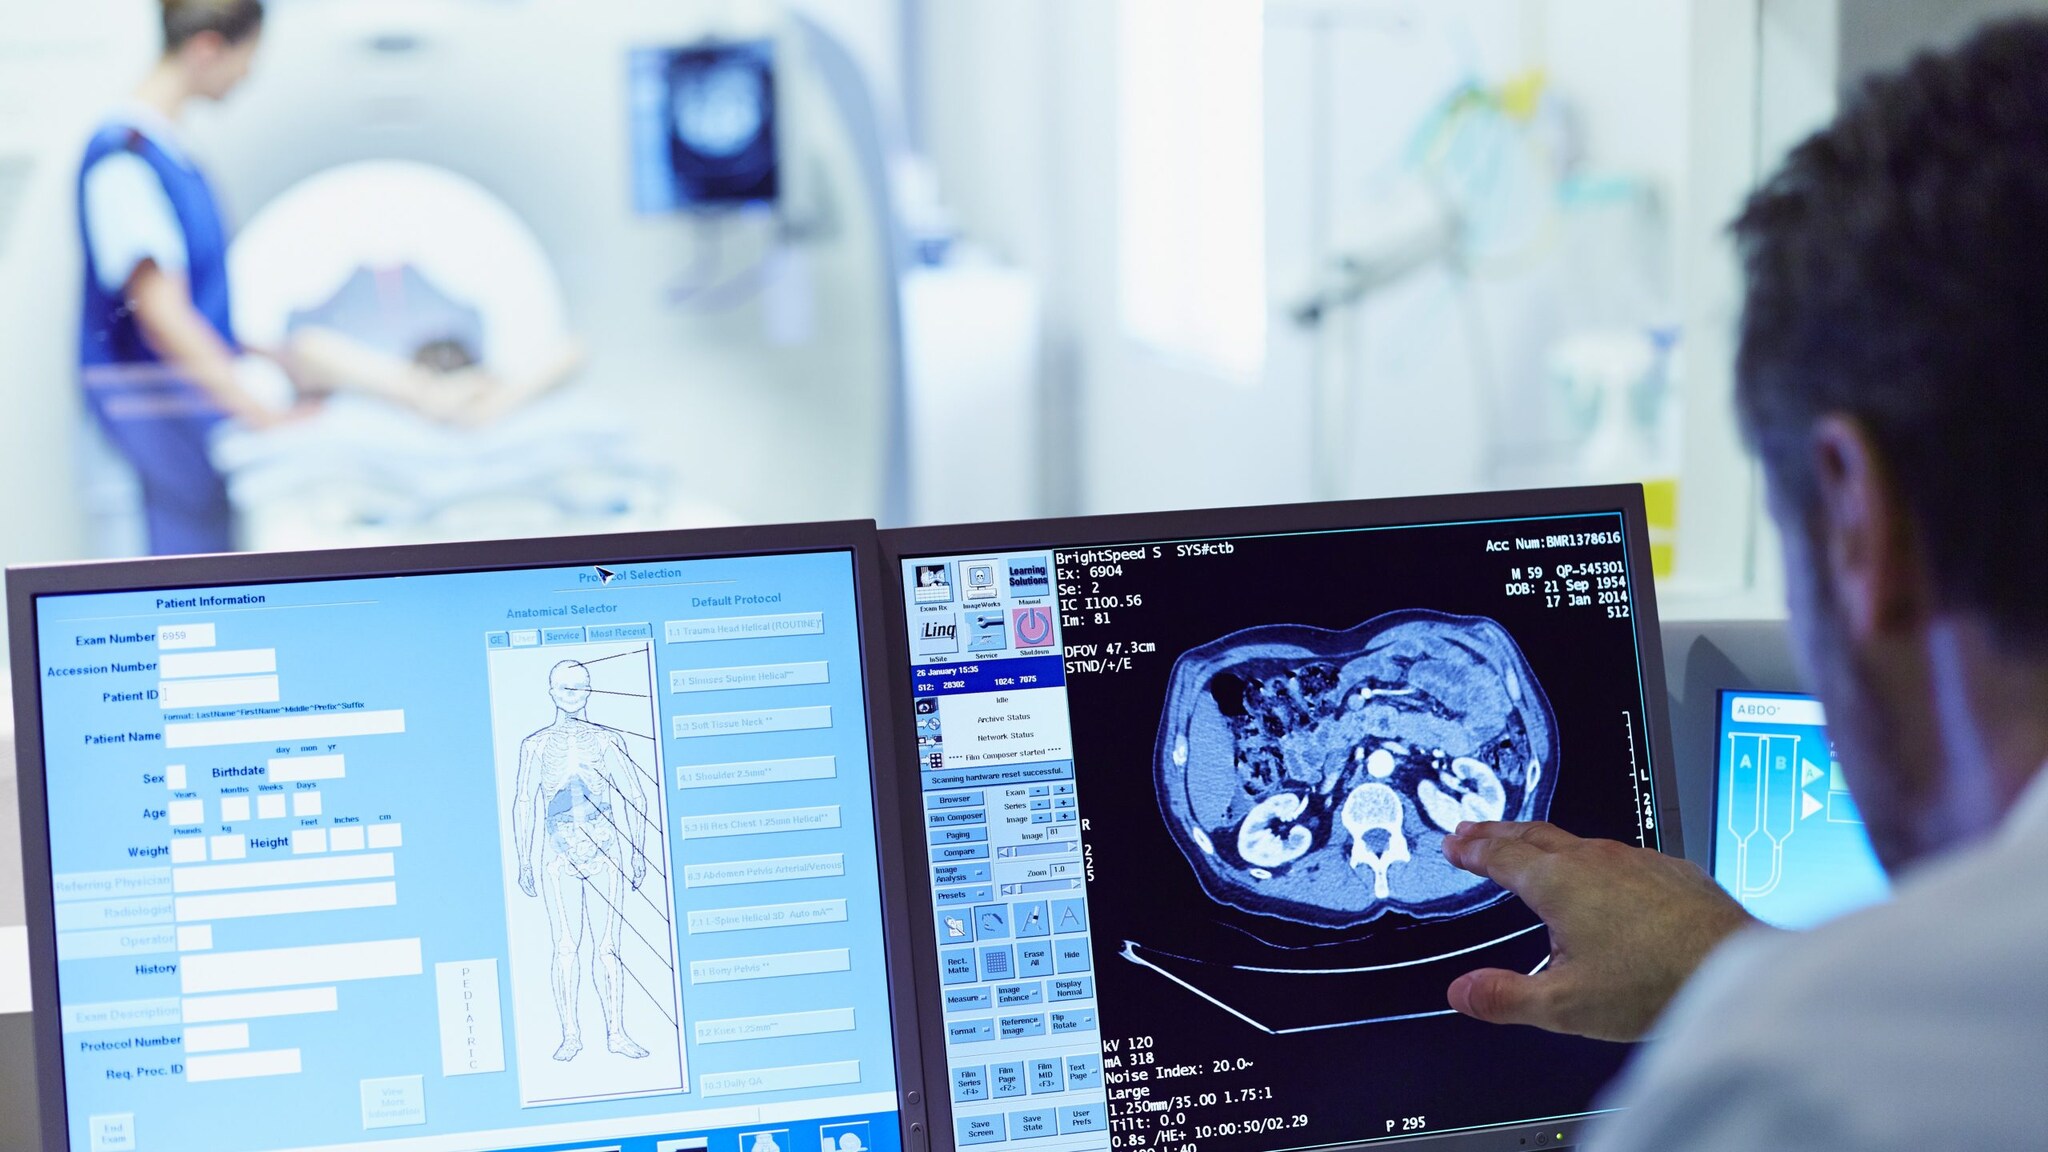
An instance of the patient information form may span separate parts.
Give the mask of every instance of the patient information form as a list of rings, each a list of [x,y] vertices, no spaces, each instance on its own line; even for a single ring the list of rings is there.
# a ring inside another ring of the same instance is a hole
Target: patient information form
[[[852,556],[826,551],[657,563],[302,581],[265,585],[42,597],[38,622],[60,993],[72,1146],[82,1152],[556,1149],[866,1152],[899,1145],[875,821]]]

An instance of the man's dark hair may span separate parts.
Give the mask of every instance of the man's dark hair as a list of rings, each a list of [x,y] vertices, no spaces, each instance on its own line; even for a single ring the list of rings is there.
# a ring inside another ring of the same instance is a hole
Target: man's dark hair
[[[1808,440],[1816,418],[1834,412],[1859,421],[1876,443],[1928,563],[1942,607],[1980,612],[2010,639],[2035,650],[2048,649],[2048,262],[2048,20],[2020,19],[1989,25],[1955,50],[1920,55],[1902,70],[1864,82],[1832,123],[1794,149],[1780,170],[1752,196],[1732,228],[1747,281],[1736,367],[1736,400],[1746,435],[1789,507],[1812,509],[1815,494]]]
[[[263,0],[161,0],[165,53],[174,53],[197,35],[212,32],[231,44],[239,43],[260,30],[264,17]]]

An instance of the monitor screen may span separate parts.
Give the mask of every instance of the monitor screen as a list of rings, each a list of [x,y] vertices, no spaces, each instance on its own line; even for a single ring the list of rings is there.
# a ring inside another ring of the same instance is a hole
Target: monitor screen
[[[156,587],[33,596],[33,664],[38,693],[65,1129],[72,1152],[277,1152],[288,1149],[512,1150],[603,1147],[628,1152],[860,1152],[901,1147],[894,1036],[854,550],[825,550],[624,563]]]
[[[1800,694],[1731,690],[1720,693],[1713,861],[1714,877],[1756,917],[1779,927],[1803,928],[1884,899],[1890,888],[1833,753],[1819,700]]]
[[[646,215],[701,208],[773,203],[778,198],[780,181],[773,45],[767,40],[634,50],[629,59],[636,210]]]
[[[1428,502],[1296,510],[1299,525],[1248,512],[885,534],[885,548],[900,571],[930,895],[928,1001],[941,1016],[957,1144],[994,1149],[1057,1134],[1076,1148],[1195,1146],[1206,1152],[1262,1152],[1468,1133],[1467,1142],[1539,1122],[1545,1147],[1571,1131],[1628,1053],[1625,1047],[1477,1023],[1449,1012],[1445,991],[1456,975],[1486,966],[1535,971],[1548,961],[1548,933],[1519,900],[1443,860],[1442,837],[1464,820],[1550,820],[1577,833],[1670,849],[1678,838],[1664,814],[1663,715],[1647,564],[1628,544],[1622,512],[1426,521]]]

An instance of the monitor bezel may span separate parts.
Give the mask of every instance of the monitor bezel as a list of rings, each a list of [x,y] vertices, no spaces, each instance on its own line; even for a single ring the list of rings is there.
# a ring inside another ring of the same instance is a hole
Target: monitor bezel
[[[932,1127],[926,1109],[934,1077],[923,1058],[911,923],[901,778],[895,741],[893,676],[875,674],[891,656],[886,609],[876,603],[893,592],[883,572],[875,525],[869,520],[273,553],[228,554],[9,567],[6,573],[32,1006],[42,1145],[51,1152],[81,1152],[70,1141],[58,980],[36,602],[48,596],[403,576],[430,576],[526,569],[838,552],[851,555],[865,700],[882,908],[885,964],[897,1074],[896,1101],[905,1152],[924,1152]]]
[[[894,695],[908,702],[911,668],[904,563],[918,558],[1109,545],[1594,514],[1620,514],[1645,721],[1644,744],[1655,793],[1661,852],[1683,859],[1684,848],[1663,654],[1643,488],[1638,484],[1624,484],[1026,520],[891,529],[881,532],[882,556],[895,592],[888,607]],[[903,846],[904,859],[918,862],[906,877],[920,914],[910,918],[923,1044],[929,1066],[935,1137],[950,1144],[954,1137],[940,986],[929,865],[921,835],[912,835]],[[1576,1140],[1591,1111],[1560,1118],[1518,1121],[1460,1132],[1422,1135],[1391,1145],[1379,1140],[1355,1146],[1508,1149],[1536,1127],[1567,1134],[1560,1148]],[[901,827],[921,830],[923,808],[917,773],[915,719],[908,707],[892,718],[903,778]]]

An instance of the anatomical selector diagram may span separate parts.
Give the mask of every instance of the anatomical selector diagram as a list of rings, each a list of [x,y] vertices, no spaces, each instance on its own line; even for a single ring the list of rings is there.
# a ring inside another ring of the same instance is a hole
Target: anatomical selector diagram
[[[1505,889],[1445,862],[1439,844],[1462,821],[1546,819],[1558,775],[1559,741],[1555,716],[1533,669],[1508,631],[1493,619],[1412,609],[1380,615],[1346,631],[1280,623],[1241,630],[1183,653],[1171,673],[1154,754],[1154,781],[1162,817],[1188,868],[1234,934],[1274,945],[1270,963],[1230,963],[1130,943],[1125,955],[1166,974],[1267,1028],[1246,972],[1325,976],[1396,971],[1469,949],[1463,934],[1438,951],[1424,927],[1471,916],[1507,899]],[[1364,947],[1387,916],[1401,929],[1399,941]],[[1325,1027],[1350,1020],[1311,1020],[1302,1027]]]
[[[501,787],[508,767],[508,923],[524,1103],[542,1104],[682,1090],[682,1057],[677,1037],[680,1008],[659,756],[653,725],[651,656],[643,645],[578,645],[570,657],[543,649],[494,654],[493,705],[527,715],[524,735],[508,739],[509,715],[498,719]]]
[[[636,1060],[649,1054],[627,1034],[623,1005],[625,988],[621,957],[622,907],[629,891],[638,891],[646,877],[647,798],[641,772],[618,734],[584,719],[593,684],[588,666],[566,659],[550,670],[549,693],[557,709],[551,723],[527,737],[521,746],[519,778],[513,812],[521,891],[545,902],[553,939],[552,983],[563,1039],[552,1057],[559,1062],[575,1059],[583,1047],[577,989],[585,962],[585,932],[589,932],[589,971],[599,995],[607,1050]]]

